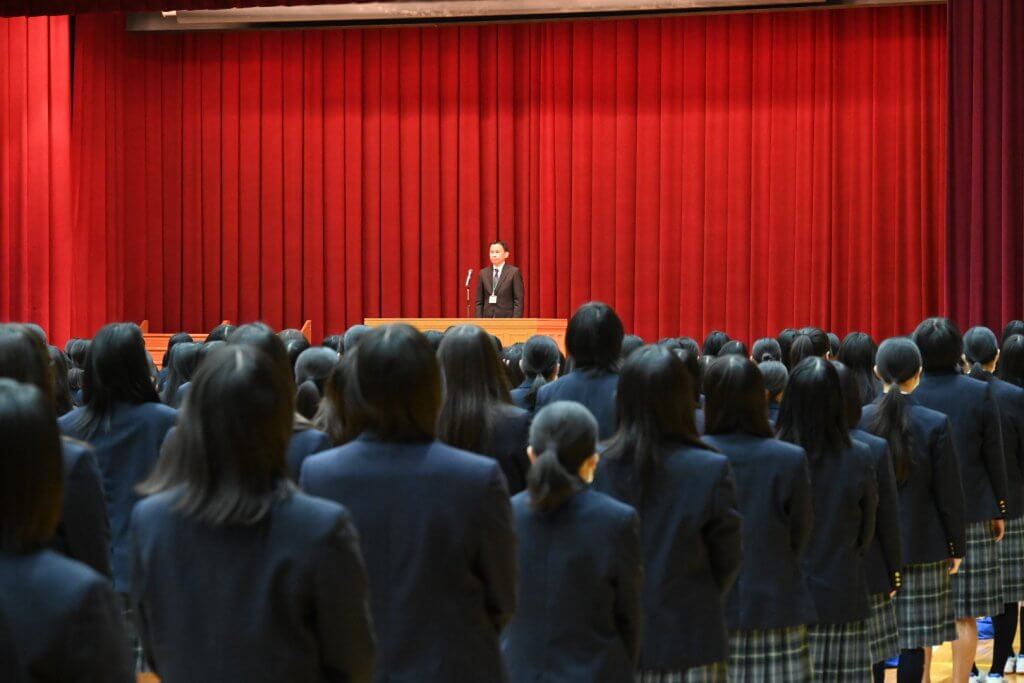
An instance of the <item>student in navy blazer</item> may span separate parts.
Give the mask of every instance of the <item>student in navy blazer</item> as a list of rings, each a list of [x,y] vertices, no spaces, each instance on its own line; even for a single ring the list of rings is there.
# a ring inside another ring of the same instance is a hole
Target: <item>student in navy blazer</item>
[[[780,409],[777,427],[779,438],[802,447],[807,452],[813,492],[814,525],[802,565],[816,608],[818,621],[810,627],[809,639],[812,668],[816,681],[870,680],[872,666],[866,623],[871,611],[864,565],[864,558],[875,532],[878,495],[874,464],[868,446],[850,439],[837,371],[830,362],[816,355],[810,355],[797,363],[790,374]],[[791,353],[795,359],[799,350],[799,338]]]
[[[498,461],[505,476],[509,491],[513,495],[525,489],[529,463],[526,453],[530,422],[530,413],[513,405],[509,393],[506,374],[489,334],[476,325],[462,325],[451,328],[445,333],[437,352],[437,358],[442,372],[444,391],[437,427],[437,436],[440,441],[456,448],[489,456]]]
[[[132,597],[149,661],[164,683],[200,681],[372,681],[375,649],[367,596],[367,578],[352,518],[341,506],[297,492],[288,481],[285,456],[295,410],[291,378],[265,354],[249,345],[230,345],[213,353],[196,373],[190,399],[153,475],[140,488],[150,495],[136,506],[132,520]]]
[[[624,332],[622,322],[610,306],[600,302],[590,302],[577,309],[570,321],[566,333],[566,347],[571,360],[572,371],[553,382],[540,388],[537,395],[536,410],[557,400],[573,400],[587,407],[598,422],[600,440],[608,439],[614,432],[617,426],[615,393],[619,378],[617,371]]]
[[[595,488],[636,508],[641,518],[645,577],[643,593],[643,634],[639,670],[644,673],[671,674],[702,668],[709,679],[724,681],[728,639],[722,604],[739,571],[741,555],[741,518],[737,506],[734,481],[727,457],[710,450],[696,435],[691,378],[677,354],[661,346],[647,346],[633,353],[624,364],[617,397],[620,428],[607,445],[594,482]]]
[[[901,573],[902,584],[895,598],[897,631],[900,649],[899,680],[919,680],[930,667],[931,647],[956,638],[949,573],[957,571],[965,549],[964,501],[948,417],[919,405],[912,397],[921,377],[921,356],[915,344],[908,338],[893,338],[884,341],[877,351],[875,371],[883,383],[884,391],[881,397],[863,408],[860,426],[887,441],[898,488],[904,567]]]
[[[992,615],[994,634],[993,657],[988,679],[995,680],[995,675],[1002,675],[1005,663],[1012,654],[1012,642],[1018,626],[1018,602],[1024,600],[1024,440],[1024,389],[998,378],[993,374],[1000,360],[1000,349],[995,334],[987,327],[973,327],[964,334],[964,370],[971,377],[988,383],[999,413],[1007,479],[1007,507],[1005,536],[998,546],[1003,577],[1004,609],[1001,615]]]
[[[435,356],[424,336],[408,325],[393,325],[374,329],[363,337],[354,353],[345,353],[345,429],[359,436],[345,445],[306,459],[300,481],[304,491],[343,503],[351,512],[358,527],[370,583],[370,598],[378,645],[376,681],[483,681],[499,683],[508,679],[499,649],[499,634],[513,614],[516,603],[516,541],[505,479],[496,461],[444,445],[433,438],[440,404],[440,376]]]
[[[531,683],[544,680],[589,683],[620,683],[632,681],[640,646],[642,574],[638,516],[633,509],[587,487],[599,459],[596,453],[597,423],[586,409],[575,402],[555,402],[538,413],[531,430],[529,489],[511,499],[519,542],[519,609],[502,636],[503,650],[512,683]]]
[[[101,574],[110,577],[110,531],[101,478],[92,449],[84,443],[65,438],[62,442],[64,487],[63,508],[60,521],[50,544],[51,548],[71,558],[82,562]],[[55,384],[47,350],[38,336],[22,325],[6,324],[0,326],[0,376],[35,385],[49,398],[53,397]]]
[[[126,683],[134,680],[120,606],[108,580],[84,565],[44,548],[55,530],[61,513],[63,487],[61,446],[53,402],[38,387],[0,378],[0,620],[6,623],[14,653],[32,681],[96,681]],[[12,671],[2,669],[0,678],[17,680]]]
[[[806,626],[817,621],[816,610],[800,563],[813,526],[811,486],[805,451],[798,446],[776,440],[768,422],[765,385],[759,367],[744,357],[732,355],[718,358],[705,372],[707,435],[703,441],[728,457],[735,478],[739,508],[743,516],[743,552],[749,560],[742,565],[737,581],[725,598],[725,616],[730,635],[729,676],[739,681],[762,680],[810,681],[811,674]],[[772,643],[769,653],[753,645],[760,642]],[[782,631],[783,637],[776,642],[769,633]]]
[[[520,366],[524,375],[523,383],[509,392],[515,405],[532,413],[536,406],[537,396],[540,389],[557,378],[561,367],[561,354],[557,345],[551,337],[544,335],[533,335],[524,345]]]
[[[998,411],[989,384],[960,374],[964,342],[954,322],[944,318],[928,318],[914,331],[913,340],[920,350],[924,372],[914,398],[922,405],[946,414],[950,418],[965,500],[967,528],[967,546],[962,567],[953,578],[954,611],[957,618],[958,637],[953,644],[953,680],[965,680],[973,666],[977,647],[976,617],[1001,613],[1003,602],[997,543],[1005,532],[1004,518],[1007,511],[1007,480]]]
[[[66,436],[89,443],[93,448],[103,479],[111,530],[111,562],[115,590],[126,595],[130,587],[130,568],[128,536],[131,511],[140,497],[135,489],[151,472],[158,458],[160,449],[166,435],[176,422],[177,412],[161,403],[150,379],[143,338],[137,325],[117,322],[102,328],[92,342],[84,374],[84,405],[60,418],[60,428]]]
[[[874,537],[865,558],[865,571],[873,610],[868,625],[875,683],[884,683],[887,660],[897,657],[900,653],[893,600],[894,593],[902,584],[901,572],[903,564],[898,495],[895,475],[887,441],[859,427],[863,405],[856,376],[848,366],[838,361],[832,361],[839,377],[846,417],[851,439],[868,446],[872,460],[878,493],[878,504]]]

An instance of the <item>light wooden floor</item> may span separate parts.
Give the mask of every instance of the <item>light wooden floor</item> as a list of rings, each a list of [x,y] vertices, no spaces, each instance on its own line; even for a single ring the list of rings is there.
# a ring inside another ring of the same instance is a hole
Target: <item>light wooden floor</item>
[[[952,679],[951,651],[950,645],[946,643],[943,647],[934,649],[933,657],[931,683],[951,683]],[[980,671],[987,673],[991,660],[992,640],[983,640],[979,642],[977,662]],[[138,683],[159,683],[159,679],[155,675],[149,674],[139,674]],[[1024,683],[1024,674],[1007,676],[1007,683]],[[886,682],[896,682],[896,671],[890,669],[887,673]]]

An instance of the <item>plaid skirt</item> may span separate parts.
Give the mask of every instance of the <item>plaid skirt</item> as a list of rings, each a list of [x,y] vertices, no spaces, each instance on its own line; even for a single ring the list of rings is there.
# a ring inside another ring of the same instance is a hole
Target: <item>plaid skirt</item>
[[[887,593],[871,594],[871,613],[867,621],[868,642],[869,652],[873,663],[881,662],[897,656],[900,651],[895,610],[893,601]]]
[[[954,614],[957,619],[977,618],[1002,613],[1004,602],[1002,592],[1002,575],[998,547],[994,540],[989,521],[968,524],[966,528],[966,543],[965,556],[958,572],[952,576]]]
[[[737,630],[730,632],[730,653],[728,663],[728,675],[730,683],[811,683],[811,674],[807,627],[798,626],[784,629],[750,630]]]
[[[944,560],[937,562],[906,566],[902,573],[902,586],[895,597],[896,617],[899,645],[900,649],[927,648],[957,639],[952,599],[951,578],[948,572],[948,562]]]
[[[1024,601],[1024,517],[1020,517],[1006,521],[1005,537],[997,545],[1001,564],[1003,596],[1004,603],[1013,603]]]
[[[813,676],[815,683],[863,683],[872,680],[872,663],[868,645],[868,637],[866,620],[839,624],[817,624],[808,627],[808,638]]]
[[[724,661],[693,668],[683,671],[641,671],[637,673],[636,683],[726,683],[730,679],[727,675],[726,663]]]

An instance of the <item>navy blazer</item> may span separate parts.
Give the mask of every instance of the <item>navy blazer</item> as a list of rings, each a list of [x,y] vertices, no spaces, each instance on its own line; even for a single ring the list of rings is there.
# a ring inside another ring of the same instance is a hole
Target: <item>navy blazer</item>
[[[375,649],[367,599],[367,581],[356,532],[349,513],[336,504],[296,492],[276,502],[268,515],[257,524],[214,526],[189,519],[173,509],[177,493],[165,492],[140,501],[132,514],[132,596],[147,657],[164,683],[190,683],[198,681],[297,682],[339,681],[369,683],[372,679]]]
[[[2,612],[0,610],[0,671],[4,672],[5,683],[29,683],[29,678],[13,635],[12,630]]]
[[[642,572],[638,514],[633,509],[603,494],[584,488],[551,513],[539,513],[531,507],[527,491],[511,499],[519,542],[519,607],[501,640],[512,683],[532,683],[536,681],[575,681],[590,683],[620,683],[632,681],[640,646]]]
[[[537,413],[545,406],[556,401],[575,401],[585,406],[598,422],[599,432],[599,440],[605,440],[612,436],[617,428],[616,392],[619,378],[618,373],[608,373],[591,370],[575,370],[542,387],[538,392],[536,409]]]
[[[741,517],[737,506],[735,485],[727,457],[711,451],[677,444],[666,446],[661,469],[652,476],[652,486],[642,502],[633,483],[633,467],[630,461],[605,459],[599,464],[593,487],[637,508],[640,515],[645,575],[643,594],[644,617],[640,669],[670,671],[687,669],[724,660],[728,657],[728,639],[723,610],[723,597],[730,589],[739,571],[741,558]]]
[[[990,373],[982,372],[971,376],[988,383],[999,412],[1007,480],[1007,518],[1014,519],[1024,515],[1024,440],[1024,389],[996,377]]]
[[[331,448],[332,444],[329,436],[325,433],[313,428],[293,431],[289,442],[286,457],[288,473],[292,481],[298,482],[302,464],[307,457],[314,454]]]
[[[524,380],[524,382],[517,387],[510,390],[510,395],[514,405],[524,410],[530,411],[531,409],[526,402],[526,398],[532,386],[532,380]]]
[[[497,637],[514,612],[516,601],[516,539],[507,488],[500,467],[494,460],[455,449],[438,442],[385,442],[366,432],[352,442],[308,458],[302,467],[301,485],[309,493],[341,502],[350,510],[361,533],[361,543],[369,575],[371,604],[378,644],[377,681],[476,681],[498,683],[507,680]]]
[[[491,431],[483,454],[496,459],[502,468],[510,495],[515,495],[526,488],[526,475],[530,467],[530,463],[526,450],[529,444],[529,434],[532,416],[527,411],[512,405],[503,404],[491,415]]]
[[[917,402],[926,407],[946,414],[950,420],[963,488],[964,499],[971,502],[966,512],[966,522],[973,523],[1004,517],[1006,513],[1007,484],[998,408],[987,383],[950,371],[946,372],[925,372],[918,387],[913,394]]]
[[[809,462],[813,495],[814,523],[807,551],[803,557],[802,567],[813,597],[819,624],[842,624],[867,618],[871,610],[864,566],[864,557],[874,535],[878,502],[878,493],[873,459],[867,446],[854,440],[850,446],[836,453],[822,455]]]
[[[106,502],[100,472],[92,449],[85,444],[64,437],[62,441],[65,488],[61,519],[50,545],[52,549],[87,565],[104,576],[111,577],[110,556],[110,530]]]
[[[8,624],[18,654],[32,681],[42,682],[109,683],[133,683],[135,678],[119,601],[108,580],[83,564],[49,550],[20,554],[0,551],[0,615]],[[5,670],[0,679],[7,681]]]
[[[903,566],[899,500],[894,470],[887,440],[858,428],[850,431],[850,437],[868,446],[872,459],[878,493],[878,503],[874,536],[865,558],[865,569],[869,593],[874,594],[883,593],[888,594],[900,586],[897,577]]]
[[[720,450],[729,460],[735,480],[740,511],[743,517],[742,534],[743,552],[747,560],[742,566],[736,583],[726,596],[725,612],[728,629],[754,630],[781,629],[812,623],[817,620],[814,604],[799,562],[809,539],[813,523],[811,486],[805,451],[798,446],[771,438],[758,437],[743,433],[704,436],[704,442]]]
[[[912,395],[904,395],[908,405],[908,416],[914,450],[913,461],[907,480],[898,484],[901,536],[904,563],[908,565],[937,562],[952,557],[962,557],[965,550],[965,521],[964,500],[956,454],[948,418],[943,414],[919,405]],[[866,428],[879,406],[881,398],[864,407],[860,427]]]
[[[135,489],[152,471],[167,433],[175,424],[178,411],[159,403],[126,404],[120,403],[114,406],[109,417],[94,434],[90,435],[80,423],[86,411],[84,407],[71,411],[57,420],[64,435],[91,443],[102,475],[111,529],[111,561],[115,590],[122,593],[128,593],[130,570],[129,533],[131,511],[140,497]]]

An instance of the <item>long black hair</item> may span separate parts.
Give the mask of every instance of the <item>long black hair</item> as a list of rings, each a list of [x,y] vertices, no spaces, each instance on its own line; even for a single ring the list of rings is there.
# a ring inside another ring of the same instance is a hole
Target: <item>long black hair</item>
[[[988,374],[984,367],[995,360],[1000,353],[998,340],[990,328],[980,326],[976,326],[969,329],[965,334],[963,339],[964,349],[964,356],[971,367],[969,371],[970,376],[981,379],[988,379]]]
[[[872,337],[866,333],[858,332],[852,332],[843,339],[839,349],[838,360],[845,364],[853,375],[858,387],[862,402],[866,404],[871,402],[881,394],[881,385],[874,373],[875,358],[877,351],[877,346]]]
[[[1020,387],[1024,387],[1024,335],[1018,334],[1013,334],[1003,340],[1000,361],[996,373],[999,378]]]
[[[849,430],[847,425],[838,374],[832,364],[820,356],[811,356],[799,362],[790,373],[777,419],[778,438],[803,447],[811,463],[825,456],[834,454],[850,446]]]
[[[0,324],[0,377],[5,377],[19,382],[33,385],[40,389],[49,401],[55,402],[55,386],[51,364],[46,347],[36,334],[21,323]]]
[[[87,437],[92,437],[101,427],[117,403],[141,404],[160,400],[151,378],[149,361],[140,327],[133,323],[113,323],[103,327],[92,340],[83,375],[83,410],[77,426]]]
[[[54,534],[61,515],[64,487],[62,450],[53,402],[39,387],[3,377],[0,381],[0,550],[11,552],[25,552],[41,548]]]
[[[788,370],[784,363],[776,361],[764,361],[758,364],[758,368],[762,375],[764,380],[764,386],[767,393],[769,403],[780,401],[780,395],[784,392],[786,384],[788,380]]]
[[[848,428],[852,430],[857,427],[861,419],[863,405],[856,379],[849,367],[840,361],[831,361],[837,372],[841,389],[845,414]]]
[[[68,381],[68,360],[66,355],[60,348],[51,345],[47,347],[49,353],[51,369],[53,373],[54,396],[57,415],[61,416],[71,411],[74,407]]]
[[[557,401],[543,408],[535,417],[531,426],[529,441],[537,458],[526,475],[531,507],[542,512],[550,512],[558,508],[582,485],[577,473],[585,461],[595,454],[598,430],[596,421],[589,411],[579,403],[566,401]]]
[[[169,370],[161,398],[165,404],[176,407],[179,405],[178,392],[182,385],[190,381],[198,366],[203,345],[190,342],[178,342],[169,353]]]
[[[568,323],[565,340],[567,350],[573,362],[573,370],[586,370],[605,373],[615,372],[619,364],[624,333],[623,323],[613,309],[605,303],[595,301],[584,304],[577,309]]]
[[[290,378],[265,354],[252,346],[235,344],[216,350],[196,373],[177,428],[170,437],[152,474],[138,489],[145,494],[174,490],[178,492],[173,506],[183,515],[212,525],[251,525],[265,518],[275,503],[290,494],[285,455],[291,434],[294,409]]]
[[[659,469],[667,447],[675,443],[711,450],[699,437],[695,424],[695,406],[689,373],[676,353],[663,347],[654,345],[644,347],[631,354],[622,367],[616,395],[619,428],[609,442],[604,454],[609,460],[620,460],[632,463],[634,475],[632,479],[638,498],[642,500],[650,489],[655,472]]]
[[[730,340],[729,336],[724,332],[719,330],[713,330],[707,334],[704,340],[701,356],[717,356],[722,347]]]
[[[530,410],[535,409],[538,391],[558,372],[561,360],[561,355],[556,343],[551,337],[544,335],[533,335],[526,343],[523,348],[521,363],[525,379],[530,382],[530,387],[524,401]]]
[[[953,372],[959,370],[963,351],[963,341],[959,329],[953,321],[947,318],[933,317],[925,320],[920,323],[913,334],[912,338],[920,353],[925,372]]]
[[[906,481],[915,463],[915,454],[910,423],[908,402],[898,386],[914,377],[922,368],[921,354],[915,343],[906,337],[896,337],[885,340],[880,346],[876,355],[876,366],[881,379],[889,388],[880,401],[877,409],[867,422],[866,427],[868,431],[883,438],[888,442],[897,482],[902,483]]]
[[[1002,341],[1005,342],[1010,337],[1016,335],[1024,335],[1024,321],[1018,319],[1014,319],[1006,323],[1003,330],[1002,337]]]
[[[711,364],[704,376],[706,434],[723,434],[741,432],[770,439],[773,435],[768,419],[768,409],[763,378],[758,366],[746,357],[737,355],[723,355]]]
[[[443,400],[438,420],[437,438],[451,446],[483,454],[490,438],[496,404],[511,404],[507,378],[489,334],[476,325],[460,325],[446,332],[437,353],[443,377]]]

